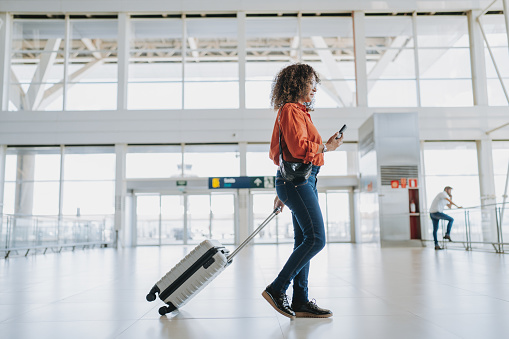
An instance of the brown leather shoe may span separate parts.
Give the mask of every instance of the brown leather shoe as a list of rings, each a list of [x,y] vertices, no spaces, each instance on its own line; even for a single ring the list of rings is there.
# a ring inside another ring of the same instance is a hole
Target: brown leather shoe
[[[295,313],[290,307],[287,297],[285,293],[277,293],[273,292],[270,285],[262,292],[262,295],[276,311],[285,316],[291,319],[295,319]]]
[[[312,300],[307,302],[303,304],[294,304],[292,301],[292,310],[294,311],[297,318],[327,318],[332,316],[334,314],[330,310],[321,308],[317,306],[315,298]]]

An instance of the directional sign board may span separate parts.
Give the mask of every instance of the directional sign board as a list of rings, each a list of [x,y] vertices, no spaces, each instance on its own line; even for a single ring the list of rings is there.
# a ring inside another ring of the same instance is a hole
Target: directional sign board
[[[230,189],[253,188],[274,188],[275,177],[271,176],[267,177],[249,177],[246,176],[242,177],[209,177],[209,189]]]

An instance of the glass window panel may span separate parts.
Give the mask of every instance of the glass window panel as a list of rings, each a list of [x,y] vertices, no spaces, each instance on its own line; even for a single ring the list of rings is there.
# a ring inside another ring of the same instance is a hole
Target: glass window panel
[[[64,180],[115,180],[116,157],[115,154],[66,154],[64,160]]]
[[[184,85],[184,105],[185,109],[232,109],[239,108],[239,82],[217,82],[211,81],[209,82],[186,82]]]
[[[472,142],[427,142],[425,145],[425,149],[424,153],[426,162],[425,165],[426,175],[437,175],[445,173],[448,175],[478,175],[477,156],[476,145]]]
[[[245,87],[245,91],[246,108],[271,108],[270,101],[272,86],[272,80],[268,81],[246,81]]]
[[[117,20],[105,19],[84,19],[82,20],[71,20],[71,49],[73,50],[106,51],[117,50],[118,23]]]
[[[16,181],[17,167],[17,154],[8,154],[6,155],[5,166],[5,181]]]
[[[213,39],[220,37],[228,38],[228,40],[236,44],[237,34],[237,28],[238,22],[236,18],[187,18],[186,23],[187,33],[188,37],[193,37]],[[188,45],[189,47],[189,40]]]
[[[325,156],[325,165],[320,168],[319,176],[334,176],[347,175],[347,154],[345,151],[341,151],[337,150],[338,151],[328,152]]]
[[[496,198],[498,203],[503,202],[503,195],[504,195],[507,177],[507,173],[509,170],[509,141],[493,141],[492,144],[492,149],[493,167],[495,178],[495,184]],[[506,202],[509,202],[509,199],[506,199]],[[506,208],[508,207],[506,204]]]
[[[425,143],[424,154],[424,164],[426,179],[426,190],[428,209],[435,196],[447,186],[453,187],[453,201],[461,206],[480,206],[480,197],[479,182],[477,160],[477,151],[474,143],[436,142]]]
[[[378,49],[376,50],[368,50],[367,53],[371,56],[377,55],[379,56],[378,60],[371,59],[367,61],[367,71],[369,80],[384,79],[416,79],[415,70],[415,64],[414,51],[409,49],[402,50],[384,49]]]
[[[292,47],[292,39],[298,37],[298,19],[294,17],[262,18],[264,17],[248,17],[246,20],[246,32],[247,46],[251,46],[253,47],[260,43],[266,46],[267,44],[277,42],[277,45],[284,46],[288,48]],[[297,48],[297,46],[292,48]]]
[[[35,156],[35,171],[34,180],[38,181],[45,180],[51,180],[60,181],[60,154],[39,154]]]
[[[115,110],[117,107],[117,83],[89,83],[85,84],[69,84],[67,103],[67,110]]]
[[[482,25],[489,43],[491,47],[500,47],[507,46],[508,42],[507,37],[507,31],[505,25],[505,20],[503,14],[497,14],[495,15],[492,14],[488,15],[483,15],[482,20]]]
[[[64,46],[65,30],[65,21],[60,19],[58,20],[47,19],[43,20],[14,20],[12,28],[12,50],[42,50],[46,49],[53,50],[63,50]]]
[[[248,176],[276,176],[277,167],[269,157],[269,152],[270,144],[247,144],[246,161],[246,171]]]
[[[467,16],[417,16],[417,24],[418,42],[419,48],[426,47],[469,47]]]
[[[272,82],[277,73],[288,64],[279,60],[282,58],[272,58],[268,55],[272,53],[270,50],[261,50],[252,53],[247,57],[246,68],[246,93],[245,91],[246,108],[270,108],[270,101]]]
[[[367,16],[365,19],[365,42],[367,47],[382,47],[399,49],[402,48],[413,48],[413,25],[411,17],[377,17]]]
[[[63,64],[64,60],[64,56],[62,52],[33,52],[25,53],[20,52],[12,54],[11,59],[12,71],[14,75],[15,82],[11,79],[11,83],[51,83],[62,82],[64,70]]]
[[[179,109],[182,109],[182,83],[163,83],[159,82],[155,83],[143,83],[128,83],[128,97],[127,108],[133,110]]]
[[[155,62],[144,56],[137,56],[136,53],[131,53],[129,68],[129,82],[180,82],[182,78],[182,69],[181,58],[179,57],[175,59],[163,60]]]
[[[482,19],[482,24],[495,59],[496,65],[503,79],[505,88],[509,88],[509,53],[507,47],[507,32],[505,26],[504,15],[484,15]],[[507,106],[508,102],[497,74],[496,72],[494,63],[485,44],[485,58],[488,87],[488,101],[490,106]]]
[[[449,78],[471,78],[470,57],[469,50],[465,48],[466,49],[419,49],[419,67],[421,79],[427,79],[436,78],[440,79]]]
[[[181,176],[182,172],[182,151],[181,146],[129,146],[126,157],[126,178],[164,178]]]
[[[59,202],[60,182],[35,182],[33,183],[24,183],[26,184],[33,185],[33,207],[32,214],[37,215],[58,215],[59,211]]]
[[[95,181],[78,182],[68,181],[64,181],[64,188],[63,215],[77,215],[79,210],[80,215],[90,215],[115,214],[115,181],[101,181],[103,182]]]
[[[131,24],[131,48],[134,49],[148,50],[173,49],[178,53],[181,49],[182,29],[182,20],[178,19],[156,19],[144,20],[132,19]]]
[[[488,101],[490,106],[508,106],[508,100],[505,94],[501,85],[500,80],[496,79],[488,79],[487,81],[488,97]],[[504,79],[504,85],[506,89],[509,89],[509,79]]]
[[[368,102],[370,107],[417,107],[417,99],[416,80],[379,80],[377,81],[368,81]]]
[[[13,182],[6,182],[4,185],[3,209],[3,214],[14,214],[15,212],[15,190],[16,184]]]
[[[454,107],[454,106],[458,107],[473,106],[472,88],[472,84],[471,80],[452,79],[450,80],[421,80],[420,84],[421,92],[421,105],[425,107]]]
[[[94,83],[117,82],[118,76],[117,53],[107,53],[100,56],[89,52],[85,52],[71,59],[69,65],[69,78],[68,82],[71,84],[78,83]]]
[[[316,93],[314,97],[314,107],[317,108],[353,107],[356,103],[355,80],[350,80],[336,81],[322,80],[320,85],[318,85]]]
[[[494,56],[498,70],[503,78],[509,78],[509,49],[505,46],[503,47],[498,47],[492,48],[492,52]],[[498,76],[492,59],[487,48],[486,47],[485,52],[486,67],[487,77],[491,79],[497,79],[498,81]]]
[[[185,168],[184,175],[187,176],[209,177],[240,176],[240,156],[238,148],[238,145],[199,145],[191,146],[185,145],[184,160]]]
[[[351,17],[303,17],[301,20],[301,36],[305,38],[317,36],[323,37],[327,37],[326,43],[328,48],[353,48],[353,22]]]
[[[341,80],[347,79],[354,80],[355,78],[355,66],[353,56],[353,51],[347,50],[303,50],[303,59],[317,71],[322,81]]]

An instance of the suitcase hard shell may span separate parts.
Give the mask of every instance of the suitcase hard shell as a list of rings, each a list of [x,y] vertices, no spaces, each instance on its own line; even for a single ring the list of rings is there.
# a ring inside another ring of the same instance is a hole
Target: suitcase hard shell
[[[147,300],[151,301],[155,300],[155,293],[159,293],[159,298],[166,303],[169,307],[161,307],[158,312],[162,315],[171,312],[183,306],[227,267],[228,263],[227,255],[229,252],[223,245],[216,240],[205,240],[200,244],[187,255],[173,268],[157,282],[147,296]]]
[[[146,297],[147,301],[155,301],[157,292],[160,299],[165,302],[168,306],[164,306],[159,309],[159,314],[164,315],[176,310],[184,305],[207,285],[216,277],[232,262],[232,258],[256,236],[275,216],[281,210],[277,207],[268,218],[231,254],[218,240],[205,240],[194,249],[187,255],[154,285]]]

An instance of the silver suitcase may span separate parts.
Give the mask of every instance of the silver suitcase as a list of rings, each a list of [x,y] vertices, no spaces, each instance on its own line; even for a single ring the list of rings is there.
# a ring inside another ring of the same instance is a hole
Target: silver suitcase
[[[159,314],[164,315],[180,308],[184,305],[194,296],[198,293],[225,269],[232,261],[233,257],[253,239],[279,212],[279,208],[276,208],[262,224],[234,251],[230,254],[228,250],[217,240],[205,240],[195,248],[154,285],[146,297],[147,301],[154,301],[157,293],[159,298],[167,304],[159,309]]]

